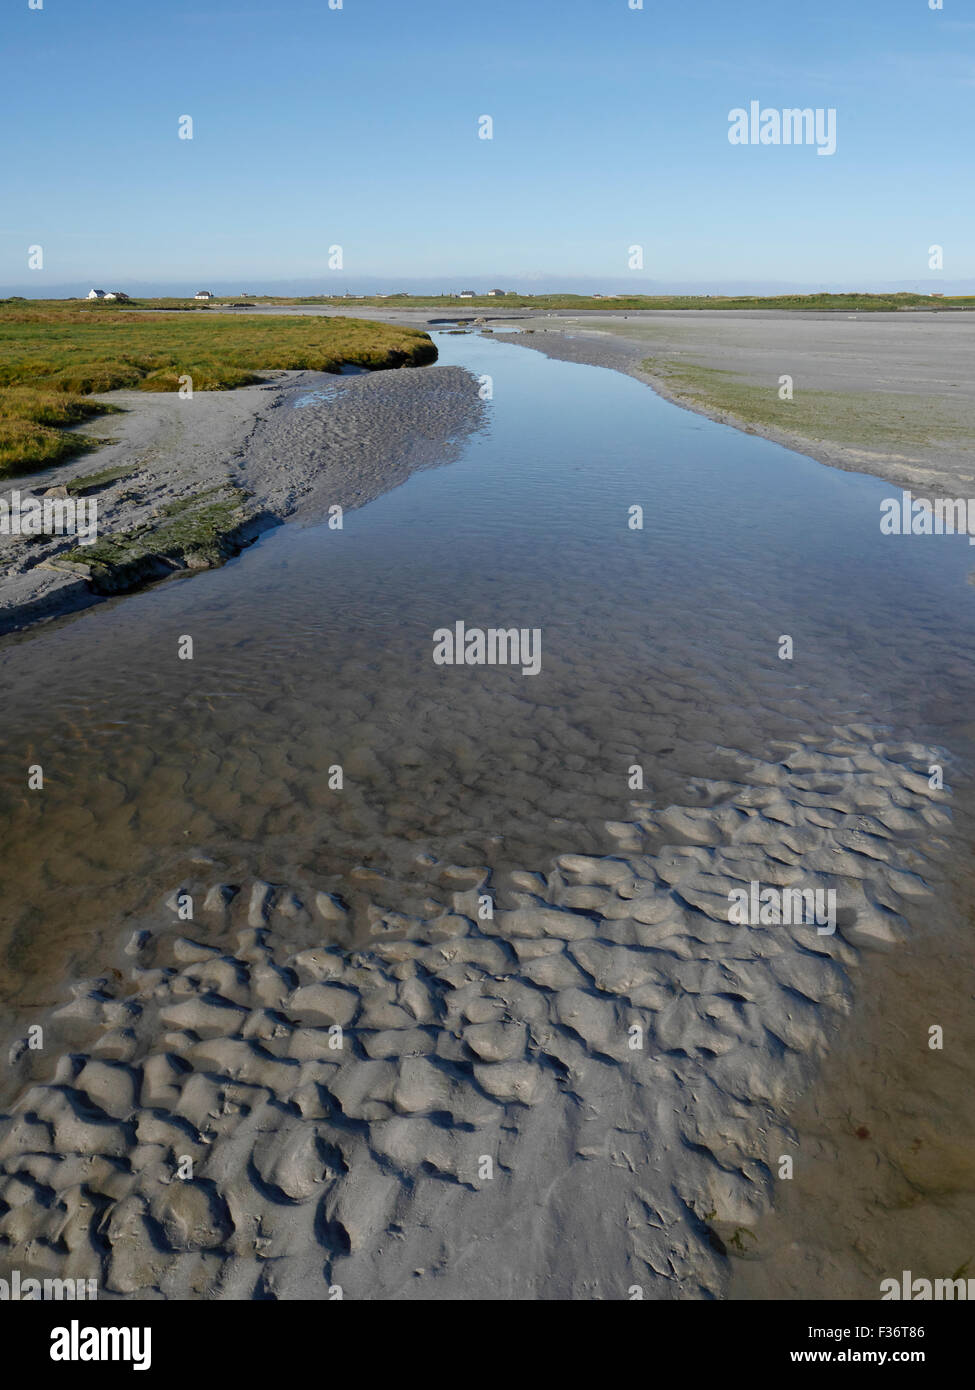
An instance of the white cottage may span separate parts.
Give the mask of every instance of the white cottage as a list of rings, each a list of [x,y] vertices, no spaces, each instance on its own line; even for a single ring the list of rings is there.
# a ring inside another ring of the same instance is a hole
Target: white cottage
[[[105,290],[96,289],[92,288],[87,295],[87,300],[100,300],[105,299],[106,295]]]
[[[196,293],[195,300],[200,300],[207,301],[213,299],[214,297],[213,293],[209,291],[204,290]]]

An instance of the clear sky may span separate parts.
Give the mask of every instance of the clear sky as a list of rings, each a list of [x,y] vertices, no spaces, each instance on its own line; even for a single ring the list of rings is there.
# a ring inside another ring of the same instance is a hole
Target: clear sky
[[[131,281],[259,291],[274,281],[316,278],[323,290],[354,287],[357,277],[442,279],[445,287],[533,287],[531,277],[609,279],[622,285],[792,283],[818,287],[956,284],[974,277],[975,3],[947,0],[939,12],[923,0],[645,0],[642,11],[631,0],[346,0],[333,11],[326,0],[47,0],[4,1],[0,21],[4,142],[0,221],[0,286],[43,295],[63,286],[125,288]],[[837,152],[822,157],[812,145],[730,145],[728,112],[754,100],[766,107],[836,108]],[[927,268],[931,244],[944,246],[944,273]],[[644,271],[628,270],[628,247],[644,247]],[[44,270],[27,270],[31,245],[43,246]],[[342,246],[344,272],[328,269],[329,246]],[[478,117],[493,117],[493,140],[478,139]],[[193,117],[193,140],[178,139],[179,117]]]

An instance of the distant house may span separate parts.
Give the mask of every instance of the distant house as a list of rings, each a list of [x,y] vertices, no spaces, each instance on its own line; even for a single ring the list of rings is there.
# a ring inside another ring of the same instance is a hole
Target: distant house
[[[475,297],[475,291],[471,290],[460,291],[459,298],[464,299],[471,299]]]
[[[103,297],[107,301],[113,301],[128,302],[130,298],[126,292],[119,291],[105,293]]]
[[[504,297],[506,293],[503,289],[490,289],[487,293],[489,297]]]
[[[931,292],[931,297],[944,297],[944,292]]]
[[[91,289],[87,296],[87,300],[101,300],[105,298],[106,294],[104,290],[96,289]]]
[[[205,290],[201,290],[194,296],[195,300],[200,300],[207,301],[215,298],[212,292]]]

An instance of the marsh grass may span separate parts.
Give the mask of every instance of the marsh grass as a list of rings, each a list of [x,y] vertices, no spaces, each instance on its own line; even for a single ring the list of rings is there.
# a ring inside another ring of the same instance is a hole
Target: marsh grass
[[[123,308],[85,301],[0,301],[0,476],[46,467],[99,444],[82,434],[63,432],[63,427],[118,408],[89,397],[124,388],[173,392],[188,375],[195,391],[230,389],[259,382],[267,371],[306,369],[335,373],[347,362],[375,370],[434,362],[437,352],[429,336],[419,330],[344,318],[253,317],[225,316],[209,312],[175,313],[167,302],[163,311],[143,312],[152,302],[132,303]]]
[[[381,307],[442,308],[462,313],[474,309],[492,309],[502,312],[514,308],[545,310],[567,309],[600,311],[628,309],[637,310],[771,310],[841,312],[885,312],[921,308],[933,310],[975,308],[975,296],[947,296],[935,299],[923,294],[901,292],[886,294],[851,293],[766,296],[611,295],[598,297],[568,294],[530,295],[508,294],[501,297],[482,295],[462,300],[452,296],[367,296],[355,302]],[[350,301],[341,298],[320,296],[301,299],[254,299],[254,303],[350,305]]]
[[[757,385],[730,371],[693,364],[684,359],[650,357],[640,362],[643,370],[661,381],[676,399],[727,413],[746,426],[774,427],[809,440],[898,453],[906,447],[950,446],[967,449],[975,445],[975,423],[966,402],[905,392],[841,392],[802,388],[790,402],[779,398],[776,384]]]
[[[100,446],[100,441],[81,435],[74,435],[22,418],[6,419],[0,418],[0,476],[18,474],[48,467]]]

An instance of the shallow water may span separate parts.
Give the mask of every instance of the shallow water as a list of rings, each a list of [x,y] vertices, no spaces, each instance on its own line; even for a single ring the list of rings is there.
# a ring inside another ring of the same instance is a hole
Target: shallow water
[[[480,337],[440,335],[441,362],[469,369],[471,391],[488,394],[486,427],[452,445],[458,456],[345,515],[344,528],[284,525],[221,570],[172,581],[4,646],[2,985],[14,1036],[44,1017],[46,1052],[15,1045],[2,1099],[13,1111],[0,1134],[0,1233],[12,1257],[87,1276],[101,1266],[111,1292],[224,1297],[324,1297],[334,1281],[365,1297],[626,1297],[635,1280],[655,1297],[718,1296],[728,1279],[717,1249],[768,1205],[775,1157],[794,1141],[784,1123],[853,996],[858,952],[922,919],[930,932],[946,915],[943,865],[969,853],[969,820],[945,814],[969,780],[974,603],[966,539],[882,537],[879,502],[894,491],[678,410],[632,379]],[[750,880],[839,886],[841,932],[729,925],[728,889]],[[435,664],[434,632],[456,625],[539,630],[541,667]],[[300,398],[289,419],[317,431],[352,379]],[[189,1133],[203,1166],[197,1183],[171,1181]],[[349,1048],[336,1059],[325,1026],[337,1006],[349,1028]],[[506,1181],[477,1187],[475,1159],[496,1152]],[[198,908],[190,926],[174,915],[181,887]],[[481,921],[477,892],[486,887],[499,918]],[[306,1012],[325,970],[329,1005]],[[944,764],[946,791],[928,788],[931,763]],[[26,790],[27,768],[41,764],[44,790]],[[646,1050],[629,1050],[633,1023],[645,1030]]]
[[[975,592],[965,581],[974,554],[962,538],[881,536],[879,501],[896,490],[871,478],[841,473],[672,407],[630,378],[485,340],[437,335],[441,360],[493,378],[489,425],[449,468],[424,473],[347,518],[344,529],[282,527],[220,571],[171,582],[4,648],[3,933],[8,998],[33,977],[32,993],[97,954],[96,942],[178,880],[190,844],[270,880],[339,878],[361,860],[389,870],[421,841],[441,856],[451,846],[527,869],[542,868],[553,853],[605,849],[604,821],[627,820],[627,768],[642,764],[648,803],[686,800],[688,778],[727,776],[727,749],[768,758],[776,742],[857,720],[906,740],[934,740],[950,750],[965,735],[971,704]],[[540,628],[543,664],[537,677],[506,666],[435,666],[432,633],[461,619],[469,626]],[[45,793],[22,791],[29,763],[44,766]],[[328,790],[328,767],[345,767],[345,791]],[[795,639],[794,660],[778,659],[781,634]],[[644,530],[627,528],[632,505],[644,507]],[[193,637],[194,659],[178,659],[178,638]]]

